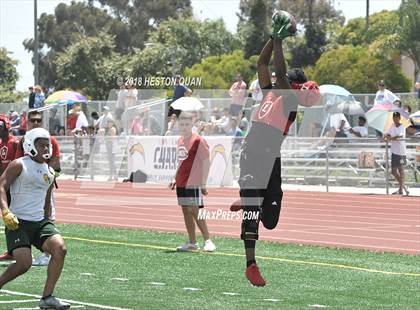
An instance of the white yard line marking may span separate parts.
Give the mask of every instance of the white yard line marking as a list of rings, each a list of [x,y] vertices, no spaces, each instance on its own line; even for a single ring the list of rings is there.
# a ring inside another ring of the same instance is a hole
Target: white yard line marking
[[[82,302],[73,300],[65,299],[59,299],[63,301],[71,304],[75,304],[80,305],[93,307],[102,309],[117,310],[132,310],[130,309],[103,305],[91,303]],[[23,293],[14,291],[6,290],[1,290],[1,292],[17,296],[22,296],[38,298],[40,299],[43,296],[38,295]]]
[[[163,286],[167,284],[159,282],[158,282],[148,282],[148,284],[159,286]]]
[[[41,308],[37,307],[33,307],[35,308],[13,308],[13,310],[38,310]],[[76,308],[84,308],[86,307],[82,305],[78,305],[74,306],[72,304],[71,309]]]
[[[192,291],[200,291],[203,289],[197,288],[193,288],[185,287],[182,289]]]
[[[279,302],[281,300],[275,299],[262,299],[265,301],[275,302]]]
[[[111,278],[111,280],[118,281],[129,281],[129,279],[127,278]]]
[[[239,293],[229,292],[224,292],[221,294],[230,296],[234,296],[241,295]]]
[[[5,304],[22,303],[37,302],[40,300],[38,299],[28,299],[26,300],[10,300],[0,301],[0,304]]]
[[[95,276],[95,274],[91,273],[80,273],[80,275],[85,276]]]
[[[307,305],[310,307],[321,308],[325,308],[330,307],[326,305],[314,304],[312,305]]]

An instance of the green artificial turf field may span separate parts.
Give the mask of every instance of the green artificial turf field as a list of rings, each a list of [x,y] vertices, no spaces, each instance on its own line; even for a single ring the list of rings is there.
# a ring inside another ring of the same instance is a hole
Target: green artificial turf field
[[[126,229],[117,229],[75,225],[59,225],[60,229],[66,240],[68,251],[63,273],[55,292],[55,296],[73,301],[73,308],[92,309],[203,309],[312,309],[318,308],[337,309],[420,309],[419,295],[420,279],[419,256],[306,246],[261,242],[257,243],[258,265],[268,284],[263,289],[250,286],[244,275],[245,260],[241,241],[227,238],[213,238],[218,248],[214,254],[204,253],[180,253],[173,250],[185,240],[185,235]],[[41,295],[46,275],[46,267],[32,267],[26,274],[6,285],[0,293],[0,309],[35,309],[37,304],[35,295]],[[5,240],[1,239],[1,248],[5,249]],[[35,249],[35,256],[40,253]]]

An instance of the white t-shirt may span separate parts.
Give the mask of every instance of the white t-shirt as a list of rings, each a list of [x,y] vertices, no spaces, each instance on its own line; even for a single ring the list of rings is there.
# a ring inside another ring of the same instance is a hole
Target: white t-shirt
[[[49,167],[46,163],[38,163],[34,161],[28,156],[25,156],[18,159],[22,166],[22,171],[20,174],[11,185],[10,188],[11,197],[10,210],[20,219],[28,221],[41,221],[44,217],[44,208],[47,191],[54,180],[54,174],[53,169]]]
[[[393,103],[397,100],[399,100],[399,97],[387,89],[382,90],[384,91],[377,91],[374,102],[374,104],[380,104]]]
[[[406,154],[406,146],[405,141],[398,140],[394,140],[392,141],[391,142],[391,153],[398,155],[405,156]],[[392,137],[401,136],[401,139],[404,139],[406,131],[405,127],[401,124],[400,124],[397,128],[394,123],[389,130],[388,133]]]
[[[350,127],[350,126],[344,114],[342,113],[336,113],[330,115],[330,127],[336,129],[336,131],[339,131],[341,124],[341,123],[344,119],[345,123],[343,129],[349,129]]]
[[[83,112],[79,112],[79,113],[76,124],[75,128],[77,129],[81,129],[83,127],[88,127],[88,122],[86,116]]]
[[[357,126],[351,129],[354,129],[352,130],[360,134],[361,136],[362,137],[355,136],[357,135],[351,134],[352,139],[353,138],[363,138],[368,136],[368,129],[366,127],[362,126]]]
[[[262,101],[263,97],[263,94],[261,88],[259,84],[259,80],[257,79],[251,83],[249,90],[251,91],[252,95],[252,99],[255,101]]]

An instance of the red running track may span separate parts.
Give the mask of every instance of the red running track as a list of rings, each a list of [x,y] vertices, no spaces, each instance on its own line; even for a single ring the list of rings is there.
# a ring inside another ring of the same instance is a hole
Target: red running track
[[[352,248],[412,254],[420,255],[420,197],[412,197],[297,191],[285,191],[280,220],[276,229],[270,231],[260,226],[260,239],[285,243],[307,244],[333,247]],[[181,210],[177,205],[175,192],[163,187],[127,183],[59,181],[59,189],[55,191],[57,216],[58,221],[62,223],[87,224],[105,226],[135,228],[146,230],[178,232],[186,233]],[[231,202],[238,198],[238,189],[224,188],[222,189],[209,189],[209,194],[205,199],[206,210],[211,211],[223,210],[228,212]],[[207,220],[212,235],[240,238],[240,218],[231,219]]]

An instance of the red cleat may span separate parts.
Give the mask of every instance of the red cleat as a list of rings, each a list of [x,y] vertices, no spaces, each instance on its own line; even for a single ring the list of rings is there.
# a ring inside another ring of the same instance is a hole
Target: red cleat
[[[257,286],[265,286],[266,282],[265,281],[262,277],[259,271],[259,269],[255,263],[253,263],[248,267],[247,266],[246,270],[245,274],[247,278],[251,283],[252,285]]]
[[[239,199],[235,201],[231,204],[230,209],[230,211],[235,212],[236,212],[243,209],[242,203],[241,199]]]
[[[6,252],[0,255],[0,261],[9,260],[13,260],[13,258],[6,250]]]

